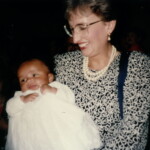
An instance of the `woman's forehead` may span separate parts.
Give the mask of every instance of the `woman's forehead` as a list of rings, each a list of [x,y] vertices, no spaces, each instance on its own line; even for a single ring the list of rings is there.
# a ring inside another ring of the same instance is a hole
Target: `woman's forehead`
[[[77,14],[72,13],[70,17],[70,21],[69,19],[68,21],[71,27],[72,26],[73,27],[79,24],[90,23],[88,22],[93,21],[99,18],[96,14],[89,12],[82,14],[84,13],[77,12]]]

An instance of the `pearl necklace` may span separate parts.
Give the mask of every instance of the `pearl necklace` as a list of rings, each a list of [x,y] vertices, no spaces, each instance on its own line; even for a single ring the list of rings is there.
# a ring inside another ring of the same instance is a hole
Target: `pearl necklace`
[[[89,63],[88,57],[85,57],[84,55],[83,62],[83,69],[84,77],[88,80],[92,81],[96,81],[101,77],[102,77],[107,70],[114,58],[116,54],[116,49],[113,45],[112,48],[112,50],[110,58],[108,63],[106,67],[105,67],[99,71],[93,72],[95,71],[91,71],[88,67],[88,63]]]

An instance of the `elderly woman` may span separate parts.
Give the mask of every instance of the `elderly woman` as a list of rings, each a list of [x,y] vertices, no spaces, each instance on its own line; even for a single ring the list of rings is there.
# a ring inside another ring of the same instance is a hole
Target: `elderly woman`
[[[113,12],[113,8],[111,4],[111,0],[68,0],[67,2],[66,17],[69,24],[64,26],[67,34],[73,38],[74,44],[78,44],[80,50],[58,55],[55,57],[56,69],[55,67],[56,75],[56,80],[61,82],[69,86],[74,91],[77,105],[90,114],[93,119],[98,126],[100,134],[104,143],[103,150],[144,150],[147,142],[148,126],[148,117],[150,110],[150,61],[149,57],[139,52],[131,52],[130,55],[120,53],[111,43],[111,37],[116,25],[116,18]]]

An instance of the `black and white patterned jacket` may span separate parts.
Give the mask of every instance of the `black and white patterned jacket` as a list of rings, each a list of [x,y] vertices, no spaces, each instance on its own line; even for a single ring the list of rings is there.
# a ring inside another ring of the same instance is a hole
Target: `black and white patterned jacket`
[[[98,126],[100,134],[105,145],[103,150],[144,150],[147,141],[148,125],[148,116],[150,112],[150,58],[142,53],[136,52],[132,52],[130,55],[128,64],[127,75],[125,82],[125,85],[123,89],[124,97],[123,107],[124,119],[120,121],[119,114],[119,107],[117,95],[118,89],[117,87],[118,83],[117,81],[119,72],[119,65],[120,55],[116,57],[109,67],[106,73],[99,80],[95,82],[89,81],[84,78],[83,71],[83,57],[80,51],[75,51],[73,52],[69,52],[56,56],[55,59],[56,69],[55,67],[56,75],[56,80],[69,86],[74,92],[76,100],[76,104],[91,115],[92,118]]]

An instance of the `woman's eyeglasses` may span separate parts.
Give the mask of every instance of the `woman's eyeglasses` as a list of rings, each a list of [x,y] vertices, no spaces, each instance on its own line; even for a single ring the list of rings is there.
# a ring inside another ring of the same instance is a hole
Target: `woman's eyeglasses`
[[[79,24],[73,28],[69,28],[71,27],[68,25],[64,25],[64,29],[67,34],[71,37],[72,37],[75,32],[79,34],[83,34],[87,33],[88,29],[88,27],[92,25],[102,21],[103,20],[98,20],[100,21],[96,21],[89,24]]]

